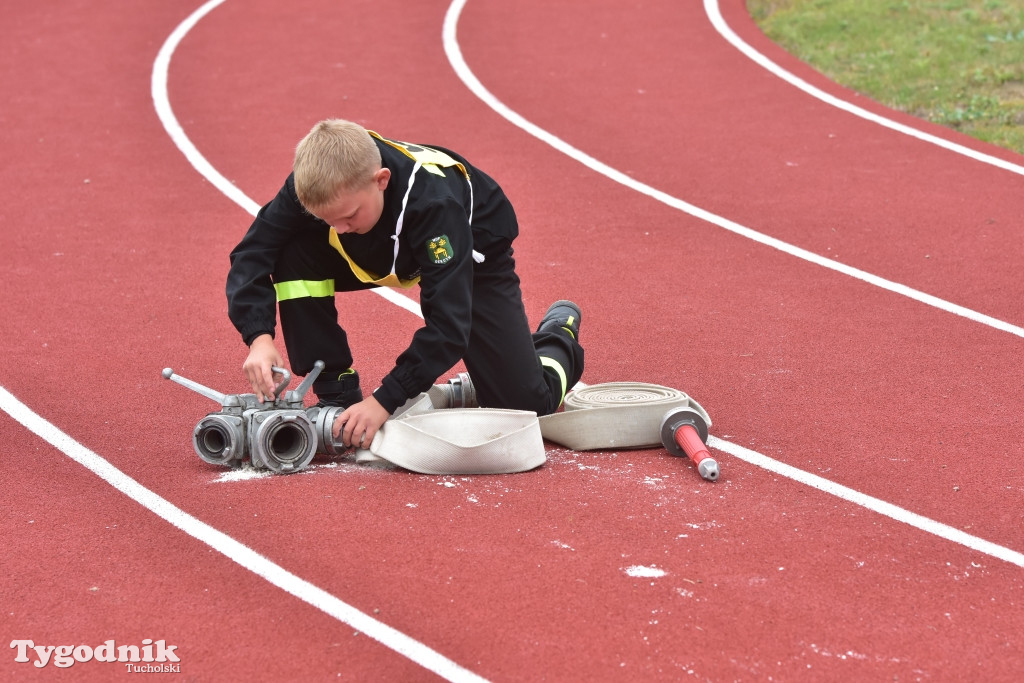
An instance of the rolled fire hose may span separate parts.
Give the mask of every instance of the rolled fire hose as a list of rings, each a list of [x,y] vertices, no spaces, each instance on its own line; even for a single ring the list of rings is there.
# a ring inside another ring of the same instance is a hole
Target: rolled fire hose
[[[562,412],[538,418],[535,413],[527,411],[452,407],[453,388],[441,384],[403,406],[379,430],[368,449],[356,449],[356,461],[362,463],[383,460],[412,471],[428,474],[487,474],[521,472],[538,467],[546,461],[544,438],[573,450],[597,450],[661,447],[661,422],[667,410],[680,406],[692,408],[711,424],[706,411],[685,393],[661,385],[625,382],[612,382],[581,388],[567,394]]]
[[[680,406],[692,408],[700,414],[710,427],[711,421],[705,410],[684,392],[661,385],[629,382],[611,382],[578,389],[568,394],[564,402],[564,411],[538,418],[544,438],[574,450],[592,450],[647,448],[662,446],[661,422],[667,410]]]

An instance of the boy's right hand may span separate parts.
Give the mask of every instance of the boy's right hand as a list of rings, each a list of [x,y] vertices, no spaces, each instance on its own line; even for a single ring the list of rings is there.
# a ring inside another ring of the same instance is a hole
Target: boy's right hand
[[[270,334],[264,334],[255,338],[251,344],[249,353],[243,365],[243,371],[259,401],[275,400],[274,391],[279,377],[275,378],[275,373],[270,369],[274,366],[283,367],[284,361]]]

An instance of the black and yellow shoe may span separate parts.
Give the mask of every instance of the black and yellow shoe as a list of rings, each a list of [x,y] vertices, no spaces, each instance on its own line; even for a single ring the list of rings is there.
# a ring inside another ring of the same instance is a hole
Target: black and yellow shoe
[[[361,401],[363,397],[359,382],[359,376],[355,370],[351,368],[345,371],[337,372],[324,371],[313,384],[313,390],[318,399],[318,407],[333,407],[338,406],[346,408]]]
[[[541,321],[537,332],[548,331],[554,328],[560,328],[568,332],[578,343],[581,317],[581,312],[579,306],[569,300],[559,300],[550,305]]]

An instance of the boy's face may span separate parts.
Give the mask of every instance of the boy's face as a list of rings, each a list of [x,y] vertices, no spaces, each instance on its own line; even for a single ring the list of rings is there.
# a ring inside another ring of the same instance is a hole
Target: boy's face
[[[383,208],[383,192],[390,178],[390,169],[382,168],[376,171],[368,184],[359,190],[343,192],[337,199],[316,211],[315,215],[330,225],[340,234],[348,233],[365,234],[372,229],[380,218]]]

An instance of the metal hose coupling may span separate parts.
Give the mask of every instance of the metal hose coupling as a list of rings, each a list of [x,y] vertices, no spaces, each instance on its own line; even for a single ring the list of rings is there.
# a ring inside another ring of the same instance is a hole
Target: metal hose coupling
[[[274,410],[272,411],[258,411],[253,414],[250,429],[255,431],[252,436],[251,460],[254,467],[264,467],[279,473],[291,473],[304,469],[313,458],[317,450],[317,437],[312,423],[303,410]]]
[[[461,372],[454,377],[449,379],[447,383],[435,385],[428,393],[435,408],[474,408],[479,407],[476,391],[469,374],[465,372]]]
[[[478,408],[476,392],[468,373],[463,372],[450,379],[446,383],[433,385],[427,394],[434,409],[457,408]],[[346,407],[328,407],[314,406],[306,409],[306,414],[313,425],[317,440],[317,452],[329,455],[342,455],[348,448],[340,440],[336,440],[333,434],[333,426],[338,416],[345,411]],[[423,394],[410,400],[395,411],[394,417],[398,417],[420,400]]]
[[[306,409],[306,414],[313,427],[317,445],[317,452],[330,455],[341,455],[347,448],[340,440],[336,441],[333,435],[333,425],[337,417],[347,409],[342,406],[332,406],[328,407],[314,406]]]

